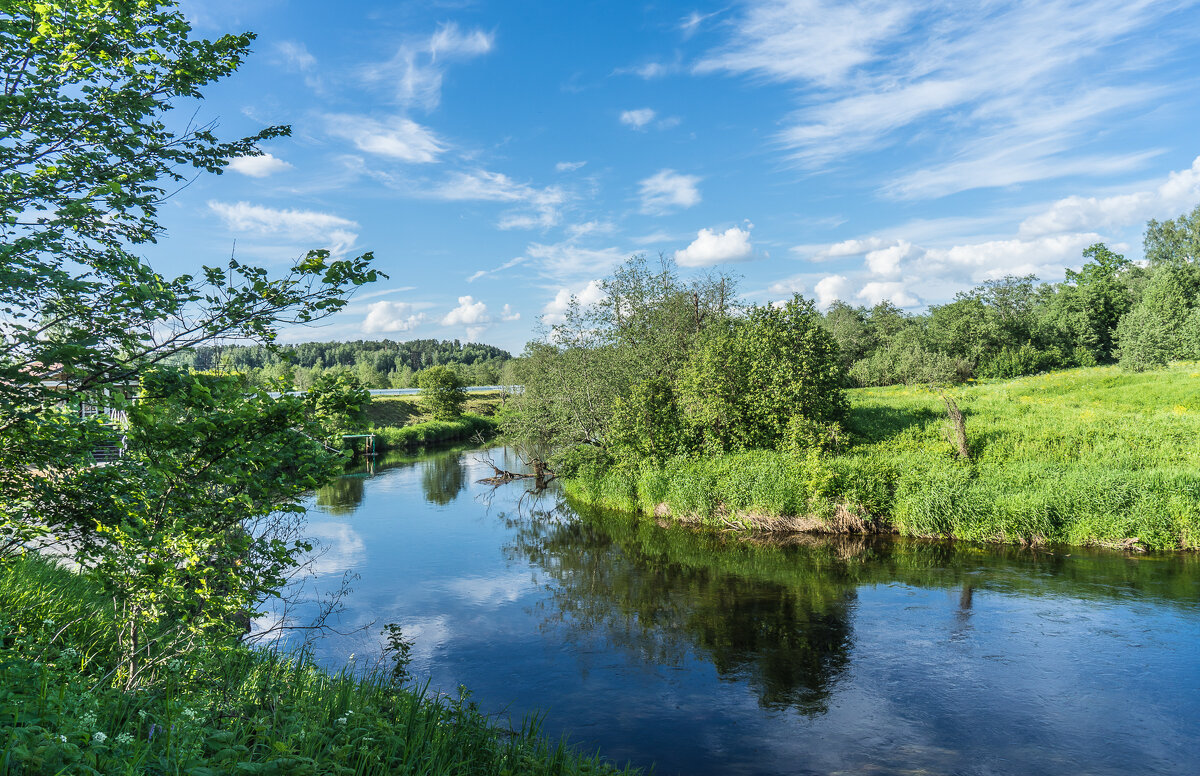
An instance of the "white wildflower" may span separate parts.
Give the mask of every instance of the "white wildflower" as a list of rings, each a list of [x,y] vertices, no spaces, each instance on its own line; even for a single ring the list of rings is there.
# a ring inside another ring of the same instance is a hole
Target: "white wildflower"
[[[61,743],[65,744],[69,741],[65,735],[60,735],[59,738],[61,742]]]
[[[188,708],[184,708],[182,711],[183,716],[184,716],[191,720],[195,720],[198,716],[197,712],[192,709]]]
[[[132,735],[126,732],[118,735],[115,739],[117,743],[125,745],[131,743],[133,739]]]
[[[88,712],[80,717],[80,722],[83,727],[92,727],[96,722],[96,716],[94,712]]]
[[[104,732],[98,731],[93,734],[92,739],[93,744],[103,744],[107,740],[107,736]]]
[[[344,716],[335,720],[335,724],[341,725],[345,725],[347,722],[347,718]]]

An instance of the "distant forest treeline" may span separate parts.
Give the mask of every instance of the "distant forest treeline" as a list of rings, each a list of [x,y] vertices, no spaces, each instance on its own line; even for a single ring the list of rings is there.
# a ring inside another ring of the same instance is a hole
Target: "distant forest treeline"
[[[456,340],[421,339],[403,342],[358,340],[347,342],[311,342],[274,347],[232,345],[201,347],[184,357],[187,364],[201,370],[221,368],[245,372],[261,382],[289,376],[300,390],[308,388],[319,375],[329,370],[350,371],[368,388],[417,388],[416,373],[431,366],[448,366],[456,372],[465,385],[515,384],[510,353],[494,346]]]
[[[1084,251],[1085,264],[1078,272],[1069,270],[1063,283],[1038,283],[1034,276],[1008,277],[987,282],[919,315],[909,315],[886,301],[868,309],[837,302],[823,315],[823,325],[835,338],[852,386],[957,382],[971,378],[1006,378],[1065,368],[1118,362],[1124,367],[1138,371],[1159,367],[1173,360],[1200,359],[1200,209],[1165,222],[1149,221],[1145,235],[1145,264],[1133,263],[1099,243]]]

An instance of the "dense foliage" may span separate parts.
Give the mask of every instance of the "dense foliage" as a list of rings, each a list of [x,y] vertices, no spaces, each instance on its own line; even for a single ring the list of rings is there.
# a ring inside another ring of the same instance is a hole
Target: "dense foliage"
[[[507,351],[480,343],[426,339],[401,342],[387,341],[312,342],[287,345],[237,345],[203,346],[179,357],[177,361],[198,369],[225,368],[245,372],[261,383],[282,377],[290,377],[298,388],[307,389],[324,373],[344,371],[352,373],[366,388],[415,388],[420,371],[433,366],[446,366],[452,369],[464,385],[510,385],[516,383],[509,362],[512,357]]]
[[[1148,224],[1145,239],[1146,266],[1137,265],[1099,243],[1083,251],[1084,265],[1079,271],[1068,270],[1062,283],[1038,284],[1034,276],[1002,278],[958,294],[953,302],[932,307],[923,315],[908,315],[885,301],[870,309],[834,303],[822,321],[836,340],[853,386],[873,386],[961,382],[967,378],[1012,377],[1063,368],[1114,363],[1135,371],[1163,367],[1172,360],[1200,358],[1200,207],[1176,219]]]
[[[461,415],[463,406],[467,400],[467,395],[457,374],[450,368],[443,366],[435,366],[422,371],[418,379],[422,404],[429,410],[435,420],[447,421],[456,419]]]
[[[214,41],[194,40],[184,13],[171,2],[83,2],[11,2],[0,15],[0,61],[5,69],[0,114],[0,325],[0,563],[38,546],[71,555],[112,603],[112,677],[129,687],[155,684],[165,664],[179,654],[231,645],[265,597],[276,594],[303,546],[295,533],[300,494],[334,474],[339,459],[318,441],[346,418],[347,403],[324,396],[273,396],[236,375],[205,373],[167,364],[178,355],[203,344],[232,338],[271,343],[281,325],[314,321],[343,308],[355,287],[378,278],[369,255],[337,260],[324,250],[310,251],[280,278],[234,260],[172,279],[158,274],[136,251],[162,236],[156,213],[170,186],[187,180],[190,170],[220,172],[232,157],[258,154],[258,141],[288,133],[286,127],[271,127],[249,138],[223,143],[205,126],[173,130],[167,114],[182,101],[198,99],[204,87],[234,71],[248,52],[254,35],[226,35]]]
[[[844,376],[835,341],[824,329],[811,303],[797,297],[782,305],[741,309],[733,301],[736,286],[729,277],[704,277],[685,283],[668,261],[656,269],[637,256],[603,282],[603,299],[588,308],[573,301],[562,323],[554,326],[544,339],[530,344],[521,365],[522,390],[501,418],[505,433],[542,452],[581,444],[603,449],[621,461],[660,460],[680,454],[819,444],[837,435],[837,425],[847,410],[842,390]]]

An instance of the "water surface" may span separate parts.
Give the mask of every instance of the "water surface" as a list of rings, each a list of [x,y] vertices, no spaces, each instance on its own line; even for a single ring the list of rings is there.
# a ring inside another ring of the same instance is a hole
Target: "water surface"
[[[488,454],[508,469],[520,465],[500,449],[384,460],[372,475],[349,475],[317,494],[308,532],[324,544],[317,580],[327,589],[348,570],[358,575],[338,628],[373,627],[317,643],[318,660],[338,668],[355,652],[360,663],[379,651],[381,625],[395,621],[415,643],[411,672],[442,692],[465,685],[482,708],[518,719],[535,708],[545,713],[545,732],[663,774],[1196,774],[1200,769],[1200,565],[1194,555],[1133,556],[1074,548],[1037,550],[859,537],[750,542],[727,535],[666,528],[633,516],[572,507],[553,491],[534,499],[521,481],[494,489],[476,482],[492,471],[480,458]]]

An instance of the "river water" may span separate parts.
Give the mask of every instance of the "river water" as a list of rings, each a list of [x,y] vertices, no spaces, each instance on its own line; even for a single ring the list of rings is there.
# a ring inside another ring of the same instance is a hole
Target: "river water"
[[[664,774],[1200,774],[1200,557],[1135,555],[1067,548],[1035,550],[878,538],[794,538],[789,541],[754,541],[655,525],[654,521],[567,505],[553,490],[534,499],[521,481],[493,489],[476,481],[492,473],[485,456],[510,469],[520,465],[500,449],[385,458],[370,475],[351,474],[316,494],[308,529],[324,550],[315,562],[318,589],[329,590],[349,571],[357,576],[336,626],[348,635],[326,637],[315,644],[317,660],[337,669],[354,653],[360,667],[380,650],[382,624],[396,622],[414,643],[410,671],[439,692],[466,686],[482,709],[518,720],[532,709],[543,711],[545,733]]]

